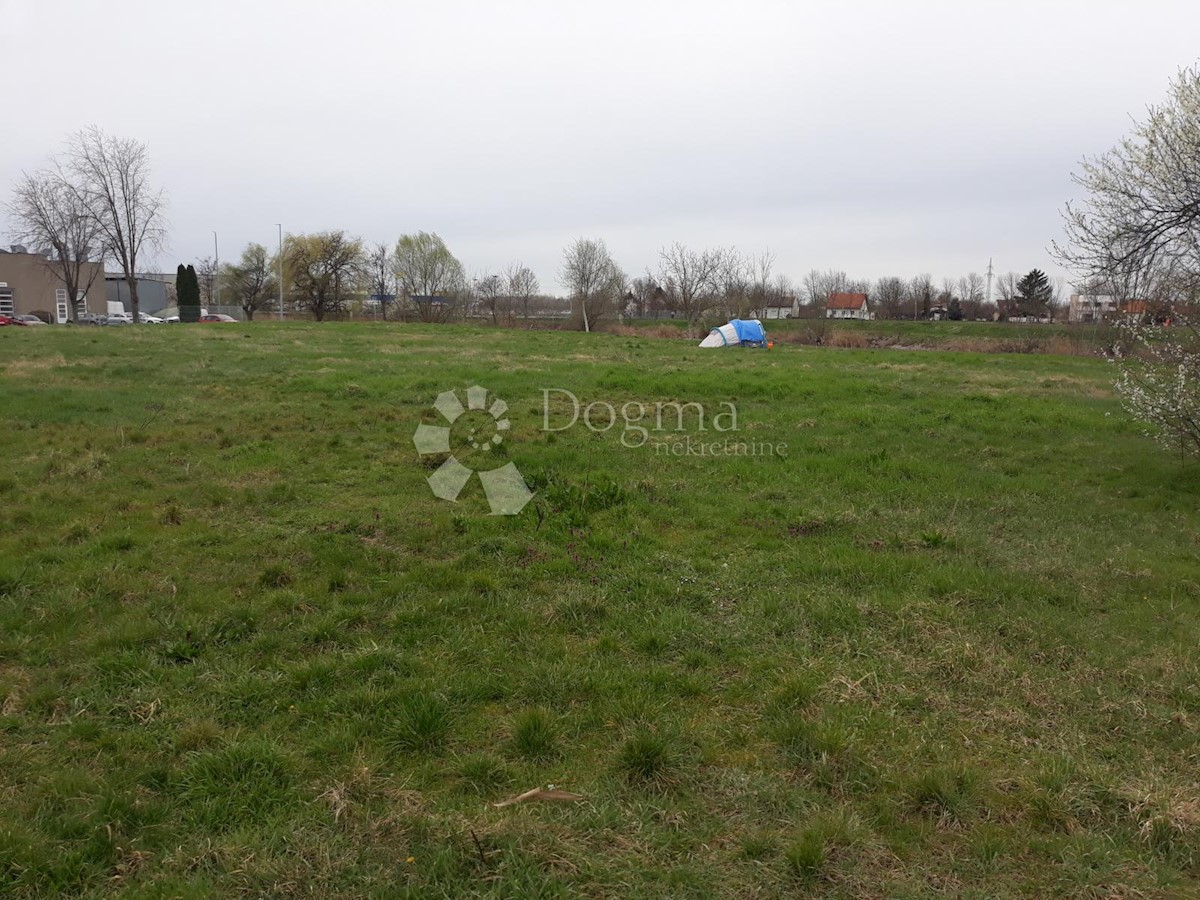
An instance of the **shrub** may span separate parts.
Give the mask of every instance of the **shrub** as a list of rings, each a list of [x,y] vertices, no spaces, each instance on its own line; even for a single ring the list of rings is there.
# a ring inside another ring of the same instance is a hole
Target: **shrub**
[[[1161,441],[1166,447],[1200,457],[1200,330],[1187,321],[1180,321],[1169,328],[1134,323],[1128,326],[1126,336],[1130,349],[1114,348],[1114,359],[1118,367],[1116,387],[1126,411],[1147,426],[1147,433]]]

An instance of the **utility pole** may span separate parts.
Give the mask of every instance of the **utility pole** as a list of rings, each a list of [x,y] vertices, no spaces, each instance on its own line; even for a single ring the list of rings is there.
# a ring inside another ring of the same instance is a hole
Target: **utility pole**
[[[281,223],[277,223],[278,233],[278,289],[279,319],[282,323],[284,319],[283,292],[283,265],[282,242],[282,228]]]
[[[215,307],[220,307],[219,263],[219,254],[217,236],[217,232],[213,231],[214,241],[214,265],[213,280],[214,296],[213,298]]]
[[[991,304],[992,294],[993,265],[990,257],[987,273],[986,303]]]

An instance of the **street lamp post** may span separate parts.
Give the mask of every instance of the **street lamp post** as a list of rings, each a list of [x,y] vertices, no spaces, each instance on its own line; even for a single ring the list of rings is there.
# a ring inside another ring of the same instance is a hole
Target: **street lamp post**
[[[282,243],[282,228],[281,223],[277,223],[278,233],[278,291],[279,319],[282,323],[284,319],[283,292],[283,266]]]
[[[213,285],[213,298],[214,304],[219,310],[220,304],[219,264],[219,254],[217,232],[213,231],[214,241]]]

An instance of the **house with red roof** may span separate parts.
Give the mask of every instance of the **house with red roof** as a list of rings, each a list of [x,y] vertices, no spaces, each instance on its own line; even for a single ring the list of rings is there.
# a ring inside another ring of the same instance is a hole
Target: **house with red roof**
[[[867,320],[873,317],[869,308],[868,294],[864,293],[840,293],[836,292],[830,294],[826,306],[826,317],[838,319],[856,319]]]

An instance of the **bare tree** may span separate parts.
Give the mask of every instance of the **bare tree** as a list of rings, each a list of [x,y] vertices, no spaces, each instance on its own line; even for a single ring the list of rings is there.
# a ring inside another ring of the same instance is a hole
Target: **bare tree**
[[[934,295],[934,285],[932,276],[928,273],[923,273],[911,279],[909,286],[910,299],[913,304],[913,320],[921,318],[928,315]]]
[[[831,293],[844,292],[847,288],[848,279],[844,271],[831,270],[821,271],[813,269],[804,277],[802,288],[803,295],[807,304],[814,307],[824,307],[828,300]]]
[[[139,306],[137,286],[138,263],[145,255],[160,247],[165,237],[166,194],[150,184],[150,165],[146,145],[135,140],[108,135],[95,125],[77,133],[68,140],[64,177],[90,214],[101,235],[105,254],[118,263],[128,286],[133,320],[138,321]]]
[[[768,295],[781,303],[785,302],[789,305],[794,305],[796,300],[797,292],[796,287],[788,276],[784,274],[778,274],[771,281],[768,290]]]
[[[96,264],[100,249],[99,228],[82,199],[63,179],[60,171],[47,171],[31,175],[23,173],[14,188],[10,207],[13,223],[12,237],[19,242],[49,253],[47,263],[54,275],[64,286],[68,299],[67,307],[69,321],[76,321],[78,301],[89,291],[102,267]]]
[[[588,333],[604,317],[611,314],[624,291],[626,278],[613,259],[602,239],[586,239],[580,238],[568,246],[564,252],[560,281],[569,291],[573,306],[579,313],[583,330]]]
[[[202,306],[207,307],[215,305],[214,290],[218,275],[216,263],[212,257],[204,257],[195,262],[195,268]]]
[[[327,316],[340,314],[345,310],[351,293],[361,279],[364,256],[361,241],[348,237],[341,230],[307,235],[289,235],[285,243],[284,252],[291,289],[290,293],[296,303],[310,312],[317,321],[323,321]]]
[[[659,281],[666,293],[668,306],[684,317],[689,337],[694,335],[696,323],[712,305],[725,277],[733,281],[740,278],[740,260],[730,258],[728,251],[714,250],[692,251],[678,242],[660,250]]]
[[[636,316],[641,317],[651,315],[657,318],[665,307],[665,293],[653,275],[647,270],[644,275],[633,279],[630,284],[630,288],[633,298],[633,303]]]
[[[1061,276],[1053,279],[1051,283],[1051,290],[1046,299],[1045,306],[1049,319],[1052,323],[1056,320],[1067,301],[1068,291],[1065,279]]]
[[[1018,314],[1021,293],[1018,286],[1021,278],[1019,274],[1011,271],[996,278],[997,308],[1002,318],[1006,319]]]
[[[776,257],[771,251],[767,250],[747,263],[748,284],[746,294],[747,304],[750,309],[758,310],[760,315],[765,316],[767,307],[773,302],[782,302],[784,295],[773,290],[772,271]]]
[[[523,318],[528,321],[530,314],[530,302],[537,294],[540,287],[536,276],[530,268],[518,263],[511,264],[506,272],[507,290],[509,295],[520,307]]]
[[[959,278],[957,284],[957,289],[963,302],[965,317],[971,320],[975,320],[979,317],[981,306],[984,300],[984,278],[978,273],[972,272]]]
[[[364,267],[365,284],[368,295],[378,302],[383,320],[388,318],[388,304],[396,299],[396,267],[394,257],[387,245],[378,242],[365,258]]]
[[[874,297],[876,306],[883,311],[884,315],[889,318],[899,318],[903,315],[908,299],[908,287],[905,279],[895,276],[887,276],[879,279],[875,286]]]
[[[747,258],[734,248],[730,248],[723,250],[707,251],[717,256],[717,271],[715,281],[715,293],[723,312],[727,318],[746,318],[750,313],[752,302],[751,296],[753,284],[753,261]]]
[[[504,307],[506,296],[505,288],[506,284],[505,280],[498,274],[487,274],[475,280],[475,292],[483,306],[490,315],[493,325],[499,325],[501,317],[507,321],[507,312]]]
[[[247,320],[252,320],[255,312],[267,306],[273,298],[276,288],[273,265],[267,250],[262,244],[250,243],[243,251],[239,262],[223,266],[223,278],[243,311]]]

